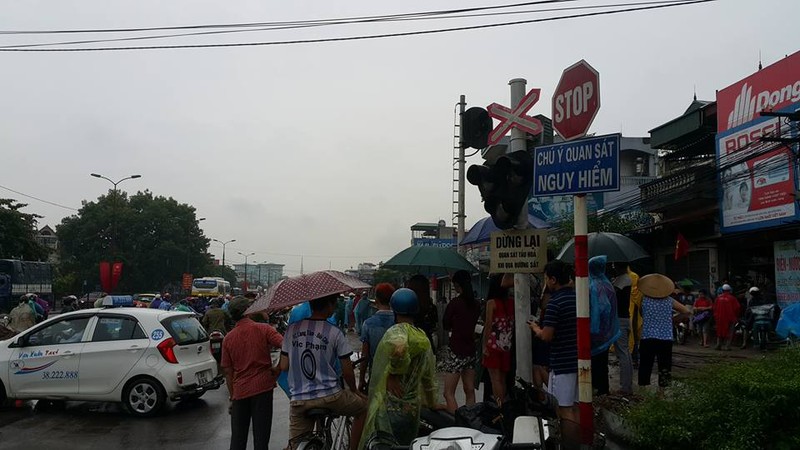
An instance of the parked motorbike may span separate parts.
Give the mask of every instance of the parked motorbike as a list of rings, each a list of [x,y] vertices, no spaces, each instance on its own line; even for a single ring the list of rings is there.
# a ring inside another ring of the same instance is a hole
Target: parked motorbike
[[[766,350],[770,341],[770,336],[774,333],[777,320],[780,314],[779,307],[775,304],[765,304],[748,308],[746,315],[749,323],[753,342],[758,344],[760,350]],[[742,344],[745,346],[746,342]]]

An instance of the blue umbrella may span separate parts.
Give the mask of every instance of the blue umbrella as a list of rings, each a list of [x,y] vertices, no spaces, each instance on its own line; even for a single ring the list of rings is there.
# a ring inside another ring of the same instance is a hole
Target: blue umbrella
[[[492,232],[501,231],[494,223],[491,217],[487,217],[476,222],[460,243],[460,245],[468,245],[487,242],[490,240],[490,236]],[[530,214],[528,216],[528,221],[532,228],[537,229],[541,229],[550,228],[550,225],[546,222]]]

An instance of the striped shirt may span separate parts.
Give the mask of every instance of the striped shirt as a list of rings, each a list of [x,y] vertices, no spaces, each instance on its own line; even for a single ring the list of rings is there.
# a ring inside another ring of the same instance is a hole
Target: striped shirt
[[[237,400],[248,398],[275,388],[276,382],[271,370],[272,365],[270,352],[272,348],[280,348],[283,342],[283,338],[272,326],[255,322],[248,318],[242,318],[236,325],[223,339],[221,367],[233,369],[233,385],[231,389],[232,399]]]
[[[341,390],[336,365],[338,359],[349,358],[352,352],[343,333],[336,327],[324,320],[307,319],[294,323],[288,327],[283,344],[282,354],[287,356],[289,361],[288,381],[291,400],[307,400],[325,397],[335,394]]]
[[[551,342],[550,353],[550,369],[556,374],[577,373],[577,326],[575,289],[564,287],[553,293],[547,305],[543,327],[553,327],[555,331]]]

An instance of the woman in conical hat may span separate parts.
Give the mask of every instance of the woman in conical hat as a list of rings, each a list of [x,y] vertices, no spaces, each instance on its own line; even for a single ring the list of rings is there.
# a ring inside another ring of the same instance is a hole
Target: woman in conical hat
[[[638,289],[643,295],[642,305],[643,327],[640,346],[640,359],[638,379],[639,386],[649,386],[652,368],[656,358],[658,361],[658,383],[660,389],[668,387],[671,376],[673,332],[673,311],[688,315],[689,311],[686,307],[670,296],[675,288],[674,282],[666,276],[659,274],[652,274],[641,277],[638,281]]]

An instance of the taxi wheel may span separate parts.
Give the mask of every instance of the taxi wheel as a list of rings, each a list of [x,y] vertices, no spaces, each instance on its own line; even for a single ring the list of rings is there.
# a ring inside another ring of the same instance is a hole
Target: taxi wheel
[[[128,412],[135,416],[142,417],[151,417],[155,415],[162,409],[166,402],[166,394],[160,383],[150,378],[142,377],[130,380],[123,391],[122,402]]]

